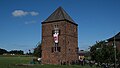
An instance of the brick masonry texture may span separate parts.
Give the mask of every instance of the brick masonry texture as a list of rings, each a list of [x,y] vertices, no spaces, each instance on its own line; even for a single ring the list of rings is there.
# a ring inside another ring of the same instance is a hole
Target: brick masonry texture
[[[64,63],[69,64],[78,60],[78,53],[77,55],[78,51],[78,28],[77,30],[78,26],[74,24],[69,22],[70,21],[63,20],[65,21],[55,21],[50,23],[46,23],[42,24],[42,64],[60,64]],[[59,40],[58,47],[60,47],[60,51],[54,52],[56,51],[52,52],[52,47],[55,47],[54,42],[52,30],[53,32],[55,25],[57,25],[57,27],[58,27],[60,31],[59,36]]]

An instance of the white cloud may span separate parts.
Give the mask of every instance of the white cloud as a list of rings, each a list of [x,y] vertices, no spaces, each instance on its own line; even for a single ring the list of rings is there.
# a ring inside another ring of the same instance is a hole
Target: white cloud
[[[37,12],[31,11],[33,12],[29,12],[32,16],[36,16],[40,14]]]
[[[37,22],[35,21],[27,21],[25,22],[26,26],[28,24],[35,24]]]
[[[16,10],[12,12],[12,15],[16,17],[19,17],[28,15],[35,16],[39,15],[39,13],[34,11],[29,11],[31,12],[20,10]]]
[[[22,10],[14,10],[16,11],[12,12],[12,15],[16,17],[24,16],[28,15],[28,12],[26,12]]]

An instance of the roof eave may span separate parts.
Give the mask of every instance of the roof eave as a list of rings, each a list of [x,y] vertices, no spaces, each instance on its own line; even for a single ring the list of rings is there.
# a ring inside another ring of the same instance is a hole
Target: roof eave
[[[66,19],[65,19],[63,20],[62,20],[50,21],[47,22],[43,21],[42,24],[49,23],[57,22],[62,21],[66,21],[77,26],[79,25],[77,24],[72,22]]]

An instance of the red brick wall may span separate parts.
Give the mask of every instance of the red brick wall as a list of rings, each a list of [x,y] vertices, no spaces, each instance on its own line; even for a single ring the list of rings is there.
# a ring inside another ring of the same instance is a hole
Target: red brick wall
[[[62,62],[71,63],[73,61],[77,60],[78,58],[77,52],[78,44],[78,34],[77,25],[70,23],[66,21],[60,21],[58,22],[46,23],[42,24],[42,63],[45,64],[61,64]],[[60,46],[61,50],[60,52],[52,52],[52,47],[54,47],[54,42],[52,34],[52,30],[54,30],[54,25],[57,24],[59,29],[60,29],[59,41],[58,46],[59,48]]]

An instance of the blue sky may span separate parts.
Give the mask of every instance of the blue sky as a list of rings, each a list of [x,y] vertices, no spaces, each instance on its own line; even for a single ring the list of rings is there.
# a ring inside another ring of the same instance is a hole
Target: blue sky
[[[65,10],[73,19],[78,25],[78,31],[79,33],[78,38],[79,36],[78,42],[80,49],[84,49],[87,50],[87,48],[95,43],[96,41],[103,40],[107,39],[113,36],[120,31],[120,0],[0,0],[0,48],[3,48],[9,50],[17,49],[19,50],[23,50],[27,52],[29,49],[33,49],[40,40],[41,42],[41,22],[45,20],[52,12],[60,6],[62,6]]]

